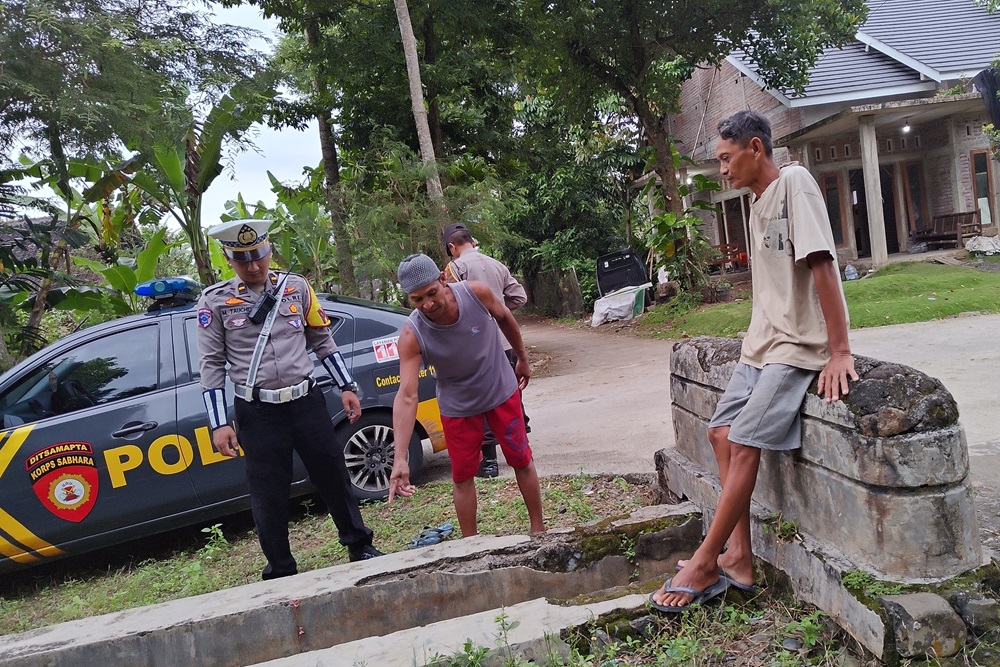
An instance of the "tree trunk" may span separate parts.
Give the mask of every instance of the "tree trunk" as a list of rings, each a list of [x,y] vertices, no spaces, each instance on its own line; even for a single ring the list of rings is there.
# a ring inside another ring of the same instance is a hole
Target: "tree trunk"
[[[332,119],[330,111],[325,107],[326,91],[326,83],[319,72],[314,71],[313,76],[314,93],[323,107],[316,113],[324,173],[324,190],[328,211],[330,215],[332,232],[336,246],[336,254],[341,294],[356,296],[360,294],[354,270],[350,236],[346,223],[346,208],[340,182],[338,154],[332,128]],[[316,49],[319,44],[319,29],[314,19],[306,24],[306,37],[310,49]]]
[[[212,264],[206,237],[201,227],[201,206],[203,193],[197,188],[199,165],[201,157],[197,145],[198,141],[193,130],[187,134],[185,142],[185,177],[187,201],[187,210],[184,216],[186,224],[184,229],[191,247],[199,278],[203,285],[208,286],[218,281]]]
[[[394,0],[402,41],[407,68],[413,113],[417,131],[422,160],[427,170],[426,180],[429,196],[437,208],[439,232],[447,225],[447,213],[444,203],[443,192],[436,166],[435,155],[425,107],[414,33],[411,24],[406,0]]]
[[[667,211],[681,216],[683,209],[683,205],[679,196],[674,163],[669,138],[660,118],[654,114],[644,100],[637,100],[634,106],[640,121],[656,152],[656,160],[654,164],[654,170],[660,181],[660,191],[663,196]]]
[[[428,120],[434,152],[435,156],[444,155],[443,136],[443,129],[441,125],[439,106],[437,98],[432,86],[428,83]],[[433,22],[434,16],[432,11],[428,9],[424,21],[424,62],[428,67],[436,63],[437,45]]]

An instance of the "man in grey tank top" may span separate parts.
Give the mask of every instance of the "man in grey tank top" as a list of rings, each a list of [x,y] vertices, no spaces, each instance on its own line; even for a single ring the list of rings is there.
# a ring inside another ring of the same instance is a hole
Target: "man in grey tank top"
[[[519,390],[527,386],[531,374],[520,331],[510,311],[483,282],[470,281],[448,284],[432,258],[418,253],[405,258],[398,268],[398,280],[414,308],[399,337],[400,383],[393,407],[395,455],[389,490],[390,504],[395,495],[410,496],[416,491],[409,480],[408,449],[418,402],[418,375],[422,364],[435,369],[437,398],[452,467],[454,503],[460,528],[465,537],[477,534],[477,499],[475,476],[480,463],[484,419],[490,424],[508,464],[514,469],[518,486],[528,511],[531,532],[544,532],[540,487],[525,429]],[[501,342],[501,331],[518,357],[515,369],[510,366]]]

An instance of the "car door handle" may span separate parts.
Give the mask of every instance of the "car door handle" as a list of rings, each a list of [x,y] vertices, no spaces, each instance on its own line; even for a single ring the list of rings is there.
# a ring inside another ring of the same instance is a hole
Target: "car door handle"
[[[158,423],[154,421],[149,421],[147,422],[129,422],[123,425],[122,428],[112,433],[112,437],[119,438],[125,437],[134,434],[151,430],[157,428]]]
[[[320,376],[320,377],[316,378],[316,385],[322,388],[323,387],[332,386],[333,382],[332,378],[328,375]]]

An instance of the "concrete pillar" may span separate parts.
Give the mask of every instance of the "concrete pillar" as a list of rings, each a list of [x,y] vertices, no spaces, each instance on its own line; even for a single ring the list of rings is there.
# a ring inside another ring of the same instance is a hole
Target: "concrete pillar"
[[[874,122],[875,116],[870,114],[859,117],[862,160],[870,235],[872,268],[884,266],[887,262],[887,249],[885,231],[885,222],[883,214],[883,201],[880,180],[877,139]]]
[[[899,251],[903,252],[907,251],[909,244],[909,220],[907,215],[906,196],[904,184],[905,175],[905,163],[899,162],[895,164],[894,175],[894,186],[895,200],[898,204],[895,208],[897,217],[897,236],[899,243]]]

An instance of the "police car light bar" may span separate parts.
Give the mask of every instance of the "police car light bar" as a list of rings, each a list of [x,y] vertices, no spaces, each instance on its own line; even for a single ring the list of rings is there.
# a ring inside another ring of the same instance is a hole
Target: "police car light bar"
[[[136,285],[134,291],[139,296],[148,297],[158,300],[175,298],[193,301],[197,298],[201,291],[201,285],[190,278],[181,276],[150,280]]]

